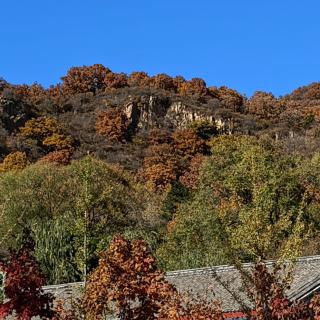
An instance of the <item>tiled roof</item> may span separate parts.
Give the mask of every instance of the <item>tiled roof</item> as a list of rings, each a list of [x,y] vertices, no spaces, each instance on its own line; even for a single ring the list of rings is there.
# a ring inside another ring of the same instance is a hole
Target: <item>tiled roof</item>
[[[223,310],[228,311],[236,311],[252,307],[252,303],[247,295],[238,270],[232,266],[218,266],[214,267],[210,267],[175,271],[166,273],[166,277],[169,282],[175,285],[178,291],[188,293],[208,300],[217,299],[221,301]],[[293,272],[293,280],[290,288],[287,292],[288,297],[293,300],[303,299],[311,293],[317,290],[320,286],[320,256],[311,256],[297,259]],[[45,291],[51,292],[59,298],[66,298],[78,295],[79,288],[83,287],[83,283],[78,283],[64,284],[45,287]],[[243,264],[244,269],[249,271],[253,264]],[[272,261],[267,264],[272,267]]]
[[[233,311],[252,308],[252,303],[246,293],[246,289],[239,272],[234,266],[218,266],[216,267],[176,271],[167,273],[167,279],[176,286],[180,292],[191,292],[196,295],[208,299],[216,298],[222,302],[222,306],[225,311]],[[320,286],[320,256],[313,256],[309,257],[303,257],[296,260],[293,271],[293,279],[290,287],[286,294],[292,300],[296,300],[303,299],[313,292],[318,290]],[[251,270],[252,264],[243,264],[244,270]],[[272,266],[273,262],[268,262],[267,265]]]

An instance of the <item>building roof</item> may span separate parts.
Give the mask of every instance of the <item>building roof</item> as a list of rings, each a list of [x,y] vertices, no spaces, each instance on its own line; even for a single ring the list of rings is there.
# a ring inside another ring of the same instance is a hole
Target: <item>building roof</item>
[[[166,277],[169,282],[176,286],[179,292],[185,293],[209,300],[220,300],[224,311],[238,311],[252,308],[254,305],[246,293],[245,285],[242,281],[238,270],[234,266],[220,266],[174,271],[166,273]],[[306,299],[314,292],[320,289],[320,256],[316,256],[304,257],[297,259],[293,269],[293,280],[290,287],[286,293],[290,300],[295,300]],[[82,282],[49,286],[44,288],[46,292],[52,292],[57,298],[67,299],[78,295],[80,287],[84,287]],[[249,270],[254,266],[249,263],[243,265],[244,269]],[[270,267],[274,264],[268,261],[267,265]]]

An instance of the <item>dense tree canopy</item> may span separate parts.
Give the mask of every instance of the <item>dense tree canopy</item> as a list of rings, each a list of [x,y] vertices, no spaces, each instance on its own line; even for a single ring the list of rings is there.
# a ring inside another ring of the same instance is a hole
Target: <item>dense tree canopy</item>
[[[154,255],[163,270],[202,267],[217,264],[259,261],[273,258],[279,261],[302,254],[320,254],[320,175],[319,82],[302,87],[283,97],[276,97],[271,93],[258,91],[249,98],[228,87],[209,87],[201,78],[185,79],[181,76],[173,77],[163,73],[152,75],[139,71],[130,74],[116,73],[101,64],[73,67],[61,78],[61,82],[46,89],[39,84],[14,85],[0,79],[0,251],[20,250],[25,244],[24,234],[29,234],[34,244],[34,257],[50,284],[82,280],[99,264],[99,254],[109,246],[115,234],[123,234],[100,262],[121,262],[129,273],[136,248],[144,252],[137,257],[146,258],[153,269]],[[185,305],[184,316],[174,320],[209,319],[207,306],[200,305],[201,315]],[[111,257],[118,249],[130,254],[115,261]],[[118,287],[113,287],[121,299],[123,280],[119,275]],[[142,301],[150,293],[145,291],[136,298]],[[134,282],[137,275],[130,273],[126,279]],[[113,263],[107,274],[107,281],[111,270],[118,270]],[[273,293],[269,291],[268,302],[272,303]],[[282,296],[279,302],[289,304]]]

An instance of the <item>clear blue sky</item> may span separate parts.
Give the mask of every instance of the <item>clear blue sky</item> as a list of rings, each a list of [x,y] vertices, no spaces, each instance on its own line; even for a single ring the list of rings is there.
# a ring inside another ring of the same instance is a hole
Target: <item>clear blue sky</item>
[[[101,63],[117,72],[145,71],[152,75],[159,73],[166,73],[170,75],[182,75],[186,78],[201,77],[210,85],[226,85],[250,96],[256,90],[272,91],[275,95],[282,95],[291,91],[296,87],[320,80],[320,0],[133,0],[1,0],[0,55],[0,75],[12,83],[31,83],[36,81],[46,86],[56,83],[69,67]]]

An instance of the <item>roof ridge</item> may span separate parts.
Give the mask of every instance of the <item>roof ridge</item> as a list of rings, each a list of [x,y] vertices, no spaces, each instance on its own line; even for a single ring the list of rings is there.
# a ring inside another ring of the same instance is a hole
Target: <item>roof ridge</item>
[[[232,265],[219,265],[217,266],[213,266],[197,268],[185,269],[171,271],[165,272],[165,276],[170,278],[178,275],[181,276],[193,274],[211,273],[222,272],[235,271],[238,269]],[[66,283],[44,286],[43,288],[46,290],[57,288],[62,288],[65,286],[75,286],[79,285],[80,286],[84,284],[83,282],[73,282],[71,283]],[[296,263],[306,263],[314,261],[320,260],[320,255],[315,255],[313,256],[306,256],[300,257],[296,259]],[[251,261],[247,263],[243,263],[242,266],[246,268],[254,265]],[[269,260],[265,262],[268,265],[272,265],[276,260]]]
[[[184,275],[185,274],[186,275],[194,273],[213,272],[221,272],[237,270],[237,268],[233,265],[218,265],[216,266],[195,268],[170,271],[166,272],[166,276]],[[313,256],[305,256],[297,258],[295,263],[301,263],[320,260],[320,255],[315,255]],[[253,262],[248,262],[246,263],[242,263],[242,266],[245,268],[252,266],[253,266]],[[264,262],[267,264],[265,265],[272,265],[277,260],[268,260]],[[290,261],[294,261],[296,259],[293,259]],[[286,262],[289,262],[290,260],[286,260]]]

